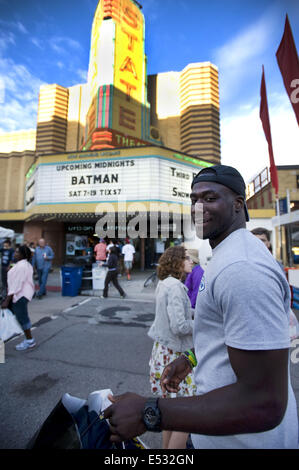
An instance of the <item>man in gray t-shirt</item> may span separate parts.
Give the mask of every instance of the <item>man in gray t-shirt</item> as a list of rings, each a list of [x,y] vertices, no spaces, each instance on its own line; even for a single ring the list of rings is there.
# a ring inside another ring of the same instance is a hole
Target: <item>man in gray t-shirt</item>
[[[187,351],[165,368],[161,378],[162,389],[177,393],[180,383],[191,370],[197,360],[195,379],[199,394],[193,397],[148,399],[135,394],[127,394],[111,398],[113,404],[106,410],[105,417],[110,419],[111,441],[124,440],[141,434],[147,430],[153,431],[168,430],[191,433],[193,446],[197,448],[298,448],[298,421],[295,397],[290,383],[289,366],[289,329],[290,291],[284,275],[267,249],[245,227],[249,218],[245,200],[245,183],[238,171],[231,167],[220,165],[202,169],[192,182],[191,195],[191,212],[200,238],[208,239],[214,255],[207,268],[198,293],[194,323],[194,352]]]
[[[269,251],[258,239],[245,229],[240,229],[233,232],[214,249],[210,263],[205,271],[204,278],[197,300],[194,330],[194,343],[198,365],[195,369],[195,379],[199,394],[205,394],[213,390],[235,383],[237,379],[235,370],[231,363],[228,348],[251,352],[255,351],[257,358],[268,350],[288,349],[290,345],[289,327],[290,297],[289,287],[284,274]],[[273,429],[265,432],[240,434],[225,436],[215,436],[192,434],[192,441],[195,448],[293,448],[297,443],[298,430],[296,402],[288,373],[288,392],[289,398],[287,408],[281,423]],[[274,362],[271,367],[277,367]]]

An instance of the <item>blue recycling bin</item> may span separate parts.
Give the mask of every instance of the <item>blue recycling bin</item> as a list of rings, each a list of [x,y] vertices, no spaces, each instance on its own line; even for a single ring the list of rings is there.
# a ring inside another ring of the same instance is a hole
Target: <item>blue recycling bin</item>
[[[83,267],[73,266],[61,266],[62,284],[62,296],[78,296],[82,281]]]

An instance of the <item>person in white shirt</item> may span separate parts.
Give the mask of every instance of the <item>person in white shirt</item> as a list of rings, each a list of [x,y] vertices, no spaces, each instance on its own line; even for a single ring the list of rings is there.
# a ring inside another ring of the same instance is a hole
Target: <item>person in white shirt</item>
[[[108,255],[110,250],[114,245],[115,247],[115,244],[113,240],[109,240],[109,242],[106,248],[107,255]]]
[[[131,270],[133,265],[134,259],[135,249],[134,247],[131,243],[130,245],[130,241],[127,237],[125,244],[122,249],[122,255],[124,255],[124,264],[127,277],[128,280],[131,280]]]
[[[25,338],[20,344],[16,345],[16,350],[21,351],[26,350],[35,346],[36,342],[31,333],[31,322],[28,313],[28,304],[32,299],[34,293],[33,268],[30,262],[32,256],[30,249],[25,244],[16,249],[14,257],[15,257],[16,263],[8,272],[8,291],[7,296],[1,305],[1,308],[11,308],[22,328],[24,332]]]

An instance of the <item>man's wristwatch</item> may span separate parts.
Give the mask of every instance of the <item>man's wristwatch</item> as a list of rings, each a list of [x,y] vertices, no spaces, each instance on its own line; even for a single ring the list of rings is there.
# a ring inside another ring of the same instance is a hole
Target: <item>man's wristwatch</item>
[[[159,398],[149,398],[146,402],[143,411],[143,420],[147,430],[154,432],[161,432],[161,414],[160,410],[158,406],[158,402]]]

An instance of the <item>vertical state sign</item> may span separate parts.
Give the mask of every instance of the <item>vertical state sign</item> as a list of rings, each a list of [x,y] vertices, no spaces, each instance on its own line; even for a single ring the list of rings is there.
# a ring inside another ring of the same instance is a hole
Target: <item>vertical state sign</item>
[[[88,77],[91,99],[95,98],[99,88],[108,85],[113,85],[111,92],[111,107],[106,107],[104,111],[107,115],[105,122],[109,120],[109,127],[126,135],[141,139],[147,132],[148,116],[147,112],[148,106],[146,88],[146,57],[144,51],[144,17],[136,3],[131,0],[101,0],[98,4],[95,14],[92,29],[91,46]],[[88,126],[88,135],[93,131],[93,127]],[[101,122],[97,127],[108,127]]]
[[[114,85],[127,96],[127,101],[134,100],[140,103],[144,103],[144,85],[145,81],[143,64],[144,60],[144,27],[143,16],[138,7],[129,0],[119,0],[115,2],[119,5],[120,13],[119,19],[116,23],[115,54],[115,70]]]
[[[112,128],[135,137],[141,138],[142,121],[142,106],[145,102],[145,69],[144,64],[145,60],[144,47],[144,19],[140,10],[134,3],[129,0],[117,0],[120,13],[119,19],[116,23],[115,40],[115,61],[114,74],[115,97],[113,105],[113,119]]]

